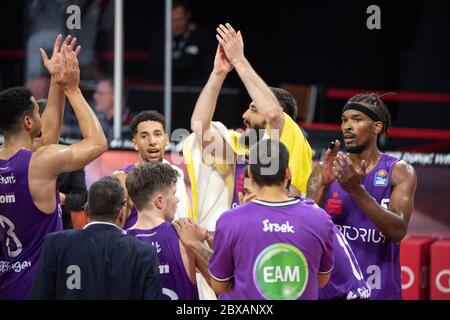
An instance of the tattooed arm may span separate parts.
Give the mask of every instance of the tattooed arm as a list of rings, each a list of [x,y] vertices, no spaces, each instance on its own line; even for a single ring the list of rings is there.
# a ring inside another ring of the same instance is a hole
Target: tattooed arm
[[[213,252],[204,241],[211,242],[211,238],[206,229],[202,228],[193,222],[191,219],[183,218],[184,219],[179,219],[173,222],[173,225],[176,230],[183,245],[187,248],[194,254],[195,258],[195,262],[197,269],[201,272],[208,284],[210,284],[210,277],[208,269],[208,264]]]

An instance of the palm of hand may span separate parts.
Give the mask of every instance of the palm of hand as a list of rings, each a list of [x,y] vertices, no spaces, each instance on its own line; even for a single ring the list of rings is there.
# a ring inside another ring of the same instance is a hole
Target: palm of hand
[[[54,75],[59,71],[61,63],[61,54],[59,53],[55,54],[57,55],[52,55],[52,57],[48,60],[43,63],[51,75]]]

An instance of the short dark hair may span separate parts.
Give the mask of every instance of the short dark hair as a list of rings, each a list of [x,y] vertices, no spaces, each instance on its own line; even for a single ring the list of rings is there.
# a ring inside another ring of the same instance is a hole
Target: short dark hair
[[[391,125],[391,115],[386,105],[381,98],[386,95],[393,94],[391,93],[382,94],[374,93],[361,93],[363,94],[358,94],[349,99],[347,103],[355,102],[356,104],[361,102],[367,104],[371,110],[377,114],[381,120],[383,124],[383,128],[379,135],[385,134]]]
[[[253,177],[253,181],[259,186],[271,186],[284,184],[286,170],[289,164],[289,153],[284,144],[277,140],[267,139],[263,139],[250,149],[249,162],[250,162],[249,166]]]
[[[165,119],[163,115],[158,112],[154,110],[146,110],[148,111],[143,111],[136,115],[133,119],[130,124],[130,128],[132,136],[134,137],[137,133],[137,128],[138,126],[141,122],[150,121],[160,122],[165,130]]]
[[[298,108],[296,99],[294,97],[291,93],[284,89],[275,87],[270,87],[271,91],[273,92],[281,106],[284,112],[287,114],[295,121],[297,117]]]
[[[120,210],[125,203],[124,191],[118,179],[114,177],[105,177],[93,183],[89,190],[87,212],[90,217],[93,217],[108,220],[113,220],[117,218]]]
[[[34,106],[31,100],[32,95],[31,91],[27,88],[23,87],[13,87],[0,92],[0,130],[4,133],[15,132],[19,129],[19,125],[25,116],[32,116],[33,112]]]
[[[150,161],[139,165],[126,177],[126,186],[128,194],[138,211],[144,209],[153,195],[157,192],[166,192],[171,186],[175,185],[179,176],[178,172],[168,164]]]

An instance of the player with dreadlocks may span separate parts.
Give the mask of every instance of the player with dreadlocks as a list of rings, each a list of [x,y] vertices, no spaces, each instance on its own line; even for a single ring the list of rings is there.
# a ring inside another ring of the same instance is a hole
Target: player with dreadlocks
[[[355,254],[366,279],[372,288],[371,299],[402,299],[401,274],[399,256],[400,242],[407,233],[408,225],[413,208],[414,197],[417,181],[416,173],[412,166],[380,152],[377,145],[378,138],[387,131],[391,123],[390,114],[380,95],[375,93],[357,94],[351,98],[344,107],[341,114],[342,122],[341,127],[347,153],[339,151],[340,141],[332,142],[324,160],[314,168],[308,181],[307,194],[328,212]]]

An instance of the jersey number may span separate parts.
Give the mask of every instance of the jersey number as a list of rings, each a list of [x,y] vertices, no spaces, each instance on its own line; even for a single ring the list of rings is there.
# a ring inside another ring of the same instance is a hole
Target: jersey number
[[[8,255],[12,258],[17,257],[22,251],[22,244],[19,240],[14,232],[15,228],[13,222],[6,217],[2,215],[0,215],[0,225],[3,229],[3,230],[7,229],[6,234],[6,246],[8,249]],[[14,244],[13,248],[11,248],[11,240]]]

